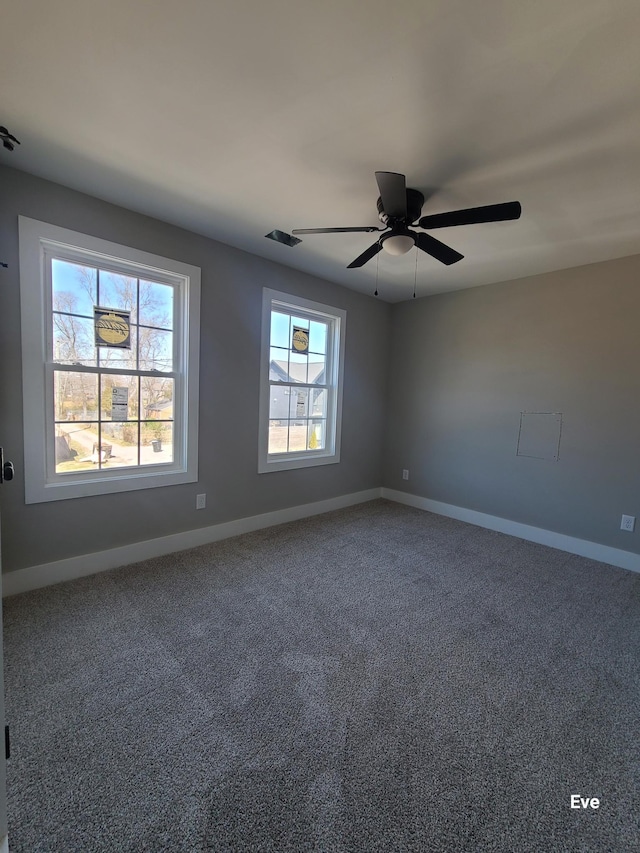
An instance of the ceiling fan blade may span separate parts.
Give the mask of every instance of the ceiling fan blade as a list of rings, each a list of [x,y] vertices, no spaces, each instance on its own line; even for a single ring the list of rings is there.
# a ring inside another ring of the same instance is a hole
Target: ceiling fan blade
[[[451,265],[461,260],[464,256],[438,240],[427,234],[419,234],[416,238],[416,246],[420,249],[446,265]]]
[[[380,243],[376,242],[366,250],[351,263],[349,264],[347,268],[354,268],[361,267],[381,251],[382,247]]]
[[[287,245],[292,247],[302,242],[301,240],[288,234],[278,229],[275,229],[268,233],[265,237],[285,245]]]
[[[426,229],[502,221],[515,220],[521,216],[521,204],[515,201],[510,202],[454,211],[446,213],[424,216],[419,221],[419,226]]]
[[[377,171],[375,175],[379,190],[384,211],[388,217],[402,219],[406,219],[407,213],[407,204],[406,181],[404,175],[396,173]]]
[[[299,229],[293,229],[291,234],[312,234],[335,233],[350,233],[365,232],[370,233],[385,230],[374,226],[366,226],[364,227],[351,227],[329,228]]]

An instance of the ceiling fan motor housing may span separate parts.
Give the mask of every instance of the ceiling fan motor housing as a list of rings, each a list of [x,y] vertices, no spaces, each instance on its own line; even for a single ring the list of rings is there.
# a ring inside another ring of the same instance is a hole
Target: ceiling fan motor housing
[[[377,205],[380,221],[389,227],[393,227],[396,223],[411,224],[415,222],[420,216],[424,202],[424,196],[421,192],[410,188],[406,188],[407,212],[406,218],[391,217],[385,212],[381,197],[377,198]]]

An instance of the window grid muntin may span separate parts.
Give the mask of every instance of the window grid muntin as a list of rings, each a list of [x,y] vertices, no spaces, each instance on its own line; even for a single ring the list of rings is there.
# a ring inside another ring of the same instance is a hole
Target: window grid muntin
[[[53,393],[55,389],[55,374],[66,372],[97,376],[96,400],[97,419],[87,418],[70,422],[56,417],[55,398],[52,394],[53,415],[51,422],[54,427],[54,441],[60,425],[72,423],[77,424],[91,424],[96,426],[98,447],[108,444],[111,437],[103,429],[103,424],[126,424],[135,425],[137,434],[136,454],[137,460],[135,465],[127,466],[119,465],[117,470],[133,469],[142,465],[141,456],[142,452],[141,437],[143,424],[152,423],[165,423],[173,425],[173,444],[170,461],[158,461],[156,465],[163,466],[172,464],[177,454],[175,442],[180,426],[176,417],[176,389],[180,378],[179,374],[174,373],[170,375],[151,371],[127,372],[112,369],[90,368],[80,369],[83,365],[62,365],[52,364],[47,366],[47,372],[52,371],[50,385]],[[112,421],[102,417],[103,382],[101,377],[106,376],[134,376],[137,380],[137,417],[128,417],[126,421]],[[142,391],[142,378],[146,376],[153,378],[160,376],[173,382],[173,394],[174,418],[151,418],[143,416]],[[57,464],[54,450],[54,456],[51,460],[49,475],[55,477],[73,475],[83,476],[84,471],[62,472],[55,471]],[[107,470],[99,452],[96,463],[99,470]],[[145,463],[145,468],[149,467],[149,463]]]
[[[65,364],[54,360],[54,339],[53,318],[56,313],[93,321],[93,316],[56,311],[53,306],[53,261],[58,260],[78,264],[96,271],[96,298],[98,307],[113,307],[100,305],[100,271],[136,279],[136,322],[139,318],[140,281],[173,287],[172,309],[173,329],[134,323],[135,329],[146,328],[169,332],[173,335],[171,359],[174,368],[182,366],[188,344],[188,335],[182,328],[181,299],[176,298],[178,290],[186,284],[183,276],[153,269],[142,264],[102,256],[98,253],[46,240],[42,241],[43,251],[45,298],[45,330],[47,360],[45,366],[46,483],[51,484],[72,476],[77,481],[93,478],[97,469],[102,477],[112,478],[122,477],[122,471],[176,470],[184,466],[185,439],[183,415],[186,410],[186,384],[181,371],[139,370],[140,350],[139,337],[136,333],[136,367],[111,368],[100,364],[100,349],[107,349],[94,345],[97,365]],[[58,422],[55,417],[54,374],[58,370],[98,374],[98,447],[102,447],[102,389],[101,374],[118,375],[136,375],[138,379],[138,396],[140,396],[140,377],[145,376],[172,378],[174,383],[173,418],[165,421],[173,426],[171,461],[142,465],[140,442],[142,421],[138,405],[138,419],[126,421],[137,424],[137,464],[108,469],[103,463],[100,451],[96,469],[86,471],[56,472],[55,440]],[[145,277],[141,274],[143,270],[150,274]]]
[[[285,391],[285,394],[302,390],[321,392],[326,392],[327,398],[324,415],[313,414],[310,399],[307,408],[307,414],[297,417],[290,414],[292,404],[290,400],[288,406],[289,412],[288,416],[272,417],[269,411],[269,438],[271,438],[271,427],[274,422],[285,422],[287,427],[287,447],[281,451],[269,450],[269,456],[284,458],[291,456],[290,454],[323,455],[327,452],[326,438],[329,433],[330,421],[329,407],[332,389],[329,385],[290,383],[282,381],[269,381],[270,401],[272,400],[272,389],[282,389],[291,388],[290,392]],[[292,424],[297,425],[303,424],[307,432],[306,449],[289,449]],[[309,431],[313,422],[324,426],[324,430],[319,437],[322,445],[315,449],[309,446],[311,436]]]
[[[109,308],[116,306],[104,304],[101,297],[100,284],[102,272],[107,272],[112,275],[122,275],[134,280],[136,289],[135,320],[131,325],[135,333],[135,369],[140,369],[141,347],[141,329],[160,332],[172,335],[172,362],[176,357],[176,342],[175,335],[177,334],[176,311],[178,301],[175,296],[176,283],[170,284],[165,281],[154,281],[120,271],[110,270],[103,270],[99,265],[90,267],[96,271],[96,307]],[[173,316],[172,321],[172,328],[161,325],[155,325],[140,322],[140,299],[141,283],[152,285],[169,286],[174,292],[172,299]],[[48,292],[52,325],[55,323],[55,315],[93,322],[93,316],[69,311],[62,311],[53,306],[53,294],[54,286],[52,269],[54,260],[67,260],[56,255],[52,255],[47,261],[48,281]],[[106,361],[109,348],[98,346],[94,342],[92,347],[95,351],[96,363],[97,367],[108,366],[102,363],[102,359]],[[54,350],[55,334],[52,328],[49,350],[52,359],[55,360]],[[115,309],[133,311],[133,306],[129,309]]]
[[[307,380],[308,374],[309,355],[325,356],[325,366],[325,383],[315,383],[303,382],[292,379],[289,372],[291,351],[290,347],[286,348],[288,354],[287,369],[289,380],[273,380],[269,378],[269,400],[271,400],[272,387],[292,386],[296,389],[313,388],[327,392],[327,415],[323,418],[313,417],[309,414],[306,418],[285,418],[271,419],[267,408],[267,427],[269,431],[267,438],[267,459],[307,458],[327,456],[333,454],[335,448],[338,356],[336,349],[339,341],[340,318],[318,311],[303,308],[297,305],[289,305],[276,299],[271,299],[269,311],[269,358],[268,373],[271,365],[271,353],[273,349],[286,350],[282,346],[274,346],[272,342],[274,313],[286,315],[289,321],[288,330],[288,341],[291,341],[292,327],[297,321],[308,322],[310,330],[311,322],[322,323],[326,327],[325,346],[325,353],[310,350],[307,358]],[[307,445],[306,449],[289,450],[291,421],[299,422],[304,420],[308,432],[311,421],[319,420],[324,423],[324,443],[320,449],[310,449]],[[269,451],[271,420],[287,420],[287,450],[278,452]]]

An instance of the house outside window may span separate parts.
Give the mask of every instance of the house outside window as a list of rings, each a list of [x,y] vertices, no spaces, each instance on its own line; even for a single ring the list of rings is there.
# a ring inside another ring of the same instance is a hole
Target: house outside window
[[[340,461],[340,436],[346,311],[277,291],[265,288],[263,292],[263,313],[260,412],[259,473],[335,463]]]
[[[26,503],[30,503],[197,481],[197,438],[200,269],[55,226],[20,217],[20,244]]]

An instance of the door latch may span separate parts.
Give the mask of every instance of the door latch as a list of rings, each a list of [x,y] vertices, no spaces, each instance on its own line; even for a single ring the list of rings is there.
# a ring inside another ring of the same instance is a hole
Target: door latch
[[[5,462],[2,449],[0,446],[0,483],[6,482],[13,480],[15,474],[15,470],[12,462],[9,461]]]

